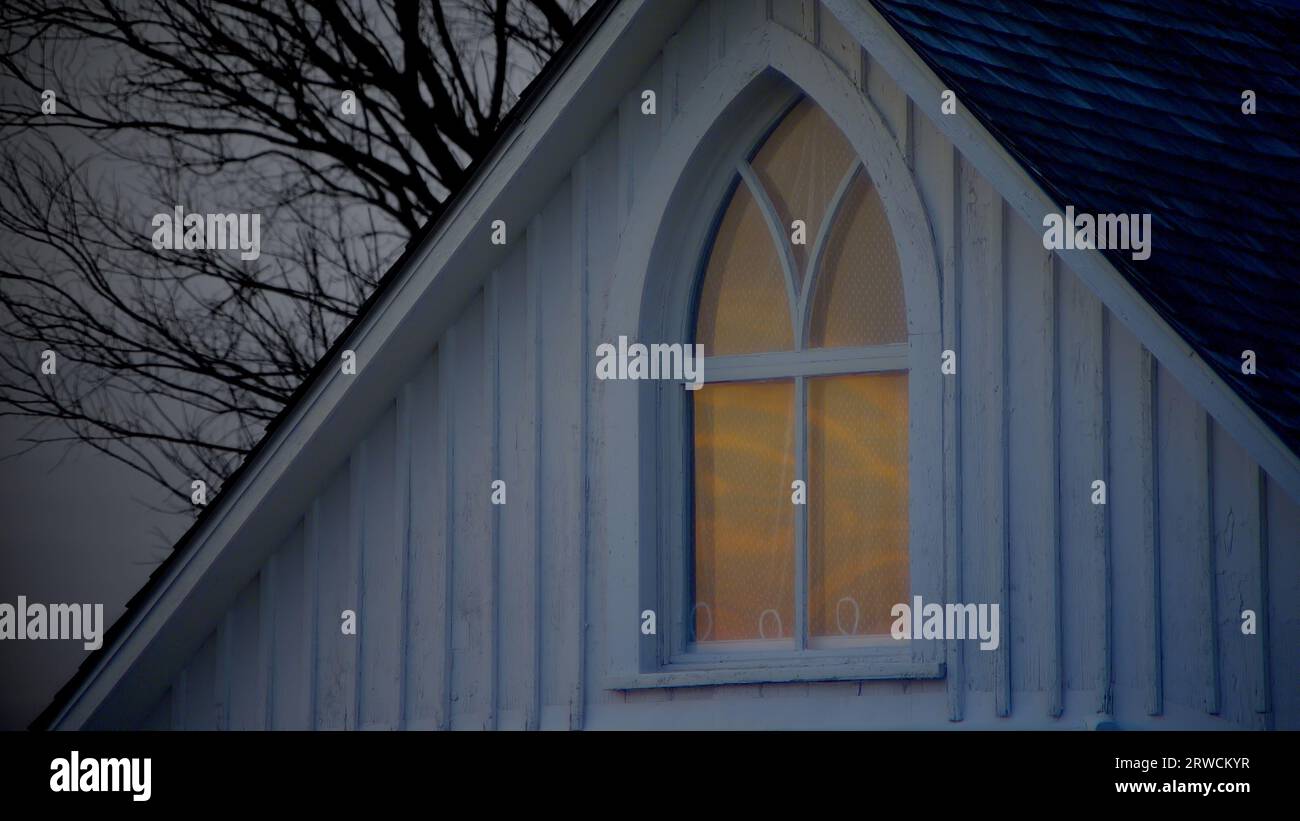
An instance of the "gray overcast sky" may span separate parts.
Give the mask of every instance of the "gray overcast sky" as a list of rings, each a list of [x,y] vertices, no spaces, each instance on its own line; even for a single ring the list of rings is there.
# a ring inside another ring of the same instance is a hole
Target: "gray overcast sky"
[[[161,491],[135,472],[84,445],[75,444],[65,458],[61,447],[42,447],[18,457],[0,461],[0,602],[15,604],[19,595],[44,603],[104,603],[105,629],[122,614],[125,603],[140,587],[174,540],[190,525],[188,517],[152,512],[149,505],[161,503]],[[89,653],[76,641],[15,641],[0,641],[0,729],[23,729],[43,709]],[[19,437],[28,429],[29,421],[0,418],[0,456],[20,450]]]
[[[16,457],[0,460],[0,603],[15,604],[19,595],[38,603],[103,603],[106,628],[122,615],[125,602],[137,591],[192,521],[192,516],[156,512],[152,507],[170,503],[163,490],[145,477],[81,442],[69,448],[46,445]],[[142,166],[114,154],[140,138],[134,131],[109,151],[101,133],[65,129],[52,133],[68,158],[87,162],[105,191],[121,196],[123,207],[137,216],[142,238],[152,235],[151,216],[161,209],[170,214],[171,203],[183,203],[190,212],[233,210],[250,191],[230,184],[247,181],[235,175],[174,197],[167,185],[163,194]],[[88,654],[80,641],[0,641],[0,729],[24,728],[48,703]],[[65,43],[69,54],[55,54],[52,65],[65,65],[70,78],[91,78],[83,89],[73,83],[65,94],[83,93],[82,104],[94,110],[111,83],[99,85],[97,80],[118,76],[133,60],[128,51],[75,40]],[[28,431],[32,420],[0,418],[0,458],[24,449],[18,438]],[[526,49],[515,51],[508,81],[511,95],[519,93],[539,68]],[[480,32],[481,42],[462,53],[475,77],[493,64],[482,57],[492,36]],[[18,94],[22,105],[38,106],[41,102],[25,85],[0,83],[0,102]],[[242,172],[255,182],[253,194],[264,181],[267,166],[251,163]],[[60,353],[59,377],[77,378],[73,360]],[[263,251],[274,249],[275,228],[262,224]],[[586,0],[565,0],[574,18],[591,4]],[[375,31],[393,38],[394,56],[402,53],[395,33],[379,25]],[[369,226],[388,232],[382,213]],[[468,4],[443,2],[444,11]],[[446,143],[458,158],[462,153],[451,140]],[[55,73],[41,78],[54,86]],[[491,87],[487,75],[481,76],[483,88]],[[183,478],[182,488],[188,497],[188,478]],[[197,279],[186,288],[202,288]],[[81,306],[93,310],[96,303]]]

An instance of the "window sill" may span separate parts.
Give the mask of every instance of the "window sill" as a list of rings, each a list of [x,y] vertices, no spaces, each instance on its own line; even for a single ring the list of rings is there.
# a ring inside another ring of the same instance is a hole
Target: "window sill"
[[[833,681],[852,681],[898,679],[907,680],[942,679],[945,674],[944,663],[938,662],[885,661],[854,660],[840,663],[827,662],[743,667],[670,665],[653,672],[607,676],[605,689],[626,690],[740,684],[766,684]]]

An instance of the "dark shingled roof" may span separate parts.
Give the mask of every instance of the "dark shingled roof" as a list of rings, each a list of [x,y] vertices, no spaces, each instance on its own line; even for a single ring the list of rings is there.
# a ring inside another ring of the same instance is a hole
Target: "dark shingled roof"
[[[1300,453],[1300,167],[1300,12],[1294,4],[1253,0],[871,0],[892,25],[1062,208],[1072,204],[1079,213],[1152,213],[1152,256],[1136,262],[1126,252],[1107,252],[1108,258],[1170,325],[1244,398],[1294,452]],[[1257,375],[1242,375],[1242,353],[1249,348],[1258,354]],[[1242,93],[1249,88],[1257,95],[1257,114],[1242,114]]]

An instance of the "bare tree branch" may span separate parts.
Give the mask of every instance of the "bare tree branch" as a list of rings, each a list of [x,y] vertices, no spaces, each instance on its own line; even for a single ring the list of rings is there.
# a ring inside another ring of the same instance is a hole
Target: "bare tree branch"
[[[33,420],[27,446],[87,445],[137,470],[167,490],[180,509],[189,509],[189,478],[203,478],[214,491],[228,477],[374,288],[380,276],[419,227],[440,214],[448,194],[465,184],[468,161],[486,152],[523,87],[567,39],[590,0],[150,0],[9,0],[0,11],[0,299],[0,414]],[[153,248],[151,218],[180,206],[190,213],[259,213],[263,228],[261,257],[244,261],[237,253]],[[57,372],[42,372],[42,351],[55,352]],[[355,114],[343,113],[344,92],[355,94]],[[54,91],[56,111],[43,110],[45,90]]]

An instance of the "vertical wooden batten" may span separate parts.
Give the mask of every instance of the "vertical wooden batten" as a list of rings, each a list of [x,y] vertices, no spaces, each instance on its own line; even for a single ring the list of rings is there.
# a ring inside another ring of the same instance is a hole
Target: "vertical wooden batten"
[[[817,44],[847,75],[857,88],[864,89],[863,74],[864,53],[861,47],[829,10],[817,2]]]
[[[809,629],[807,613],[808,607],[809,551],[807,505],[795,505],[794,514],[795,567],[794,580],[794,600],[795,606],[792,630],[796,648],[802,651],[808,647]],[[794,462],[795,478],[804,481],[806,487],[809,475],[808,432],[808,379],[802,376],[794,378]]]
[[[275,605],[273,580],[274,554],[264,564],[258,578],[259,594],[258,655],[259,685],[263,700],[263,709],[261,719],[261,729],[271,729],[273,725],[274,687],[274,641],[275,633],[274,610]],[[314,693],[314,680],[310,691]],[[314,715],[314,710],[307,715]],[[311,641],[314,645],[314,634]]]
[[[314,723],[319,697],[319,657],[320,653],[319,618],[319,548],[320,496],[313,500],[310,513],[315,525],[309,539],[304,526],[304,594],[302,603],[304,624],[309,636],[305,674],[308,678],[304,689],[307,694],[306,726],[311,727]]]
[[[644,184],[640,177],[659,142],[660,128],[657,118],[641,114],[641,95],[644,90],[655,90],[657,97],[657,112],[665,106],[662,57],[649,67],[642,79],[620,103],[618,113],[618,229],[620,234],[625,230],[638,186]]]
[[[904,134],[901,143],[907,165],[911,169],[915,169],[915,107],[911,97],[905,97],[905,111],[903,123]],[[1005,202],[1003,208],[1005,213]]]
[[[456,530],[453,589],[453,728],[482,729],[497,726],[496,636],[493,632],[496,615],[496,594],[494,574],[495,548],[500,536],[493,521],[497,506],[492,504],[493,394],[490,326],[496,321],[491,303],[496,297],[481,290],[469,300],[456,324],[454,356],[447,361],[453,372],[449,397],[454,405],[455,446],[454,463],[456,489],[454,521]],[[516,225],[514,241],[522,248],[521,228]]]
[[[457,350],[456,327],[454,323],[445,331],[442,343],[439,347],[439,401],[442,405],[446,436],[444,442],[446,474],[445,479],[445,502],[446,518],[444,556],[445,565],[444,572],[443,622],[445,655],[442,666],[443,689],[443,705],[439,725],[440,730],[451,730],[453,722],[453,702],[454,628],[455,610],[454,603],[455,587],[456,495],[455,445],[456,437],[456,404],[452,399],[455,386],[453,376]]]
[[[532,349],[535,364],[531,389],[532,412],[534,419],[532,446],[534,450],[533,476],[534,498],[532,529],[533,550],[530,572],[532,584],[532,624],[528,661],[530,687],[525,728],[533,731],[540,727],[542,704],[542,649],[544,616],[543,605],[544,585],[543,581],[544,517],[545,498],[542,454],[544,442],[543,364],[544,358],[542,296],[542,226],[536,220],[529,229],[526,262],[526,338]]]
[[[358,610],[360,669],[359,728],[367,730],[392,730],[402,723],[403,648],[406,553],[405,477],[401,465],[404,456],[399,450],[399,438],[404,448],[409,444],[399,430],[400,388],[388,402],[365,436],[361,468],[363,500],[360,601],[364,611]]]
[[[216,683],[217,730],[230,730],[232,725],[231,714],[231,702],[234,656],[233,647],[235,627],[235,611],[233,606],[225,612],[217,629],[218,651],[218,659]]]
[[[359,621],[365,617],[357,602],[358,568],[351,522],[356,516],[351,509],[350,493],[353,489],[353,458],[348,459],[332,471],[326,486],[313,504],[314,522],[311,526],[317,561],[316,605],[316,692],[314,713],[304,718],[296,717],[290,707],[298,684],[290,674],[288,665],[295,636],[292,614],[295,596],[310,597],[296,591],[292,583],[293,565],[275,567],[276,610],[276,727],[291,728],[305,725],[328,730],[351,729],[355,726],[357,645],[357,636],[342,635],[340,629],[341,611],[355,609]]]
[[[409,380],[399,392],[396,408],[395,498],[394,512],[395,523],[401,558],[399,623],[398,690],[397,715],[398,727],[405,729],[408,721],[410,696],[409,687],[412,652],[411,643],[411,614],[413,551],[411,516],[412,503],[411,470],[413,455],[412,419],[415,385]]]
[[[1171,372],[1161,363],[1158,374],[1158,415],[1156,451],[1159,475],[1157,483],[1159,519],[1161,634],[1165,715],[1173,713],[1173,706],[1210,713],[1213,677],[1210,627],[1216,626],[1210,616],[1211,601],[1214,597],[1215,579],[1207,573],[1211,559],[1212,523],[1208,427],[1206,411],[1194,402]]]
[[[591,178],[588,155],[584,153],[577,161],[571,175],[572,201],[572,253],[579,280],[580,341],[578,355],[580,406],[579,434],[581,445],[580,468],[581,472],[578,562],[580,592],[577,603],[576,666],[569,705],[571,730],[582,730],[584,725],[587,640],[588,554],[590,547],[590,486],[591,482],[590,407],[591,373],[588,357],[592,350],[590,332],[590,262],[588,239]],[[725,31],[718,10],[721,4],[715,0],[710,7],[711,52],[717,61],[725,54]]]
[[[963,157],[961,167],[961,330],[957,372],[961,380],[962,508],[959,524],[963,596],[953,602],[998,603],[1000,623],[1006,601],[998,601],[1002,595],[1007,531],[1005,513],[1005,369],[1002,250],[1002,203],[988,182]],[[989,696],[996,714],[1003,718],[1010,702],[1006,663],[1007,642],[1000,642],[997,650],[984,651],[973,645],[965,649],[964,658],[967,691]]]
[[[708,51],[707,58],[708,68],[711,69],[726,56],[726,39],[728,20],[728,15],[736,13],[731,8],[732,4],[721,0],[711,0],[708,4]],[[585,153],[575,164],[575,169],[583,164],[586,156]]]
[[[1257,500],[1258,522],[1258,561],[1259,601],[1257,613],[1258,632],[1257,637],[1262,675],[1261,679],[1257,680],[1254,695],[1254,711],[1266,714],[1265,729],[1273,729],[1271,686],[1271,666],[1269,618],[1270,610],[1269,562],[1268,555],[1269,532],[1268,497],[1268,478],[1263,468],[1257,468],[1254,489]]]
[[[362,712],[365,679],[362,646],[365,637],[364,620],[366,616],[364,596],[365,586],[365,525],[366,507],[364,494],[368,484],[368,441],[363,437],[353,449],[349,465],[349,482],[348,499],[349,521],[348,539],[354,564],[352,594],[353,607],[356,617],[356,634],[347,641],[351,647],[353,686],[350,701],[350,720],[345,719],[345,729],[355,729],[361,726],[364,719]]]
[[[1053,376],[1051,325],[1052,297],[1051,252],[1043,248],[1040,231],[1006,209],[1005,343],[1008,351],[1006,428],[1007,468],[1008,593],[1006,641],[1010,642],[1009,678],[1013,694],[1012,708],[1024,715],[1031,700],[1015,703],[1016,693],[1037,695],[1045,690],[1047,638],[1042,626],[1049,622],[1048,597],[1051,570],[1050,547],[1054,537],[1050,515],[1054,465],[1050,460],[1052,425],[1050,394]]]
[[[995,328],[998,336],[994,346],[998,353],[1000,423],[997,428],[998,472],[996,504],[1000,512],[997,518],[995,537],[998,541],[995,547],[996,567],[994,582],[999,609],[999,644],[994,653],[994,677],[995,711],[1000,718],[1011,714],[1011,677],[1010,662],[1011,634],[1009,623],[1011,604],[1010,577],[1009,494],[1010,455],[1009,446],[1009,351],[1007,325],[1007,214],[1004,200],[994,193],[995,204],[990,213],[989,235],[994,239],[994,247],[990,253],[989,273],[996,280],[990,285],[996,293],[998,316],[989,326]],[[910,116],[911,102],[907,104],[908,120],[906,144],[910,146],[911,140]]]
[[[407,599],[404,632],[406,639],[402,715],[402,726],[415,730],[434,730],[444,726],[443,675],[445,664],[446,536],[446,429],[446,404],[441,398],[439,361],[443,352],[436,342],[403,392],[405,417],[410,439],[404,459],[407,476],[407,581],[405,587]]]
[[[1060,494],[1061,664],[1063,690],[1087,695],[1089,714],[1105,713],[1107,669],[1107,562],[1105,542],[1109,501],[1097,494],[1111,495],[1105,465],[1107,458],[1105,344],[1105,308],[1071,267],[1060,273],[1058,309],[1059,434]]]
[[[1163,713],[1163,649],[1162,645],[1161,564],[1159,529],[1159,474],[1155,449],[1158,440],[1157,381],[1158,366],[1151,352],[1143,346],[1140,350],[1139,395],[1139,449],[1142,468],[1142,536],[1141,549],[1145,558],[1146,582],[1146,621],[1144,632],[1147,640],[1146,711],[1148,715],[1157,716]]]
[[[944,539],[945,593],[949,602],[962,602],[962,576],[959,531],[962,513],[961,492],[961,359],[959,354],[957,372],[944,380]],[[947,154],[946,188],[952,215],[952,233],[949,252],[944,254],[942,294],[942,321],[949,349],[960,353],[960,292],[958,278],[961,267],[961,229],[962,225],[961,190],[961,157],[955,149],[948,149]],[[947,707],[949,721],[961,721],[964,716],[964,698],[963,653],[961,645],[953,638],[945,641]]]
[[[1207,413],[1202,413],[1205,429],[1205,480],[1206,532],[1204,542],[1204,569],[1207,593],[1205,610],[1206,620],[1205,634],[1206,638],[1207,674],[1205,700],[1205,709],[1208,714],[1217,715],[1221,709],[1220,665],[1216,552],[1217,548],[1214,464],[1214,419]]]
[[[1267,511],[1261,506],[1259,470],[1257,464],[1216,422],[1214,426],[1213,451],[1215,530],[1215,590],[1218,610],[1217,617],[1220,718],[1239,726],[1262,730],[1267,724],[1266,712],[1261,709],[1262,695],[1267,683],[1266,661],[1260,651],[1265,630],[1259,615],[1264,610],[1265,586],[1262,582],[1259,545],[1262,531],[1266,533]],[[1253,629],[1245,632],[1245,611],[1254,612]]]
[[[679,108],[680,96],[678,68],[681,60],[680,52],[687,47],[683,35],[680,31],[666,43],[661,54],[661,81],[659,97],[657,101],[657,114],[655,118],[662,134],[668,132]]]
[[[1293,585],[1289,596],[1286,587],[1270,590],[1268,613],[1266,617],[1269,659],[1269,724],[1279,728],[1294,728],[1300,725],[1300,689],[1295,685],[1300,679],[1300,654],[1295,651],[1300,645],[1300,619],[1296,618],[1296,601]],[[1275,582],[1280,585],[1300,578],[1300,502],[1289,494],[1286,487],[1269,474],[1264,485],[1268,515],[1266,563]]]
[[[1061,489],[1060,416],[1061,380],[1060,335],[1060,274],[1058,257],[1053,254],[1048,257],[1046,274],[1051,278],[1050,299],[1052,308],[1048,313],[1050,327],[1052,374],[1050,397],[1050,412],[1052,433],[1049,439],[1050,454],[1049,463],[1054,467],[1051,485],[1049,519],[1049,571],[1047,604],[1048,618],[1045,623],[1048,633],[1045,662],[1047,694],[1047,712],[1049,717],[1059,718],[1063,711],[1064,672],[1063,667],[1063,634],[1062,602],[1060,500]]]
[[[484,290],[484,320],[483,324],[485,409],[488,423],[488,443],[491,483],[501,477],[500,431],[501,421],[500,392],[499,329],[500,272],[495,268],[490,274]],[[501,506],[488,501],[490,540],[488,555],[489,566],[486,594],[489,600],[485,609],[488,622],[484,632],[490,644],[489,661],[486,729],[496,729],[500,710],[501,673],[500,598]],[[482,491],[491,493],[491,484]]]
[[[1111,490],[1110,417],[1111,376],[1110,357],[1110,312],[1105,306],[1099,304],[1100,315],[1099,332],[1100,338],[1101,400],[1100,443],[1101,477],[1107,489],[1107,504],[1103,506],[1101,528],[1103,602],[1102,606],[1101,647],[1097,689],[1099,693],[1097,707],[1098,714],[1109,716],[1113,710],[1113,636],[1114,624],[1113,579],[1110,494]]]

